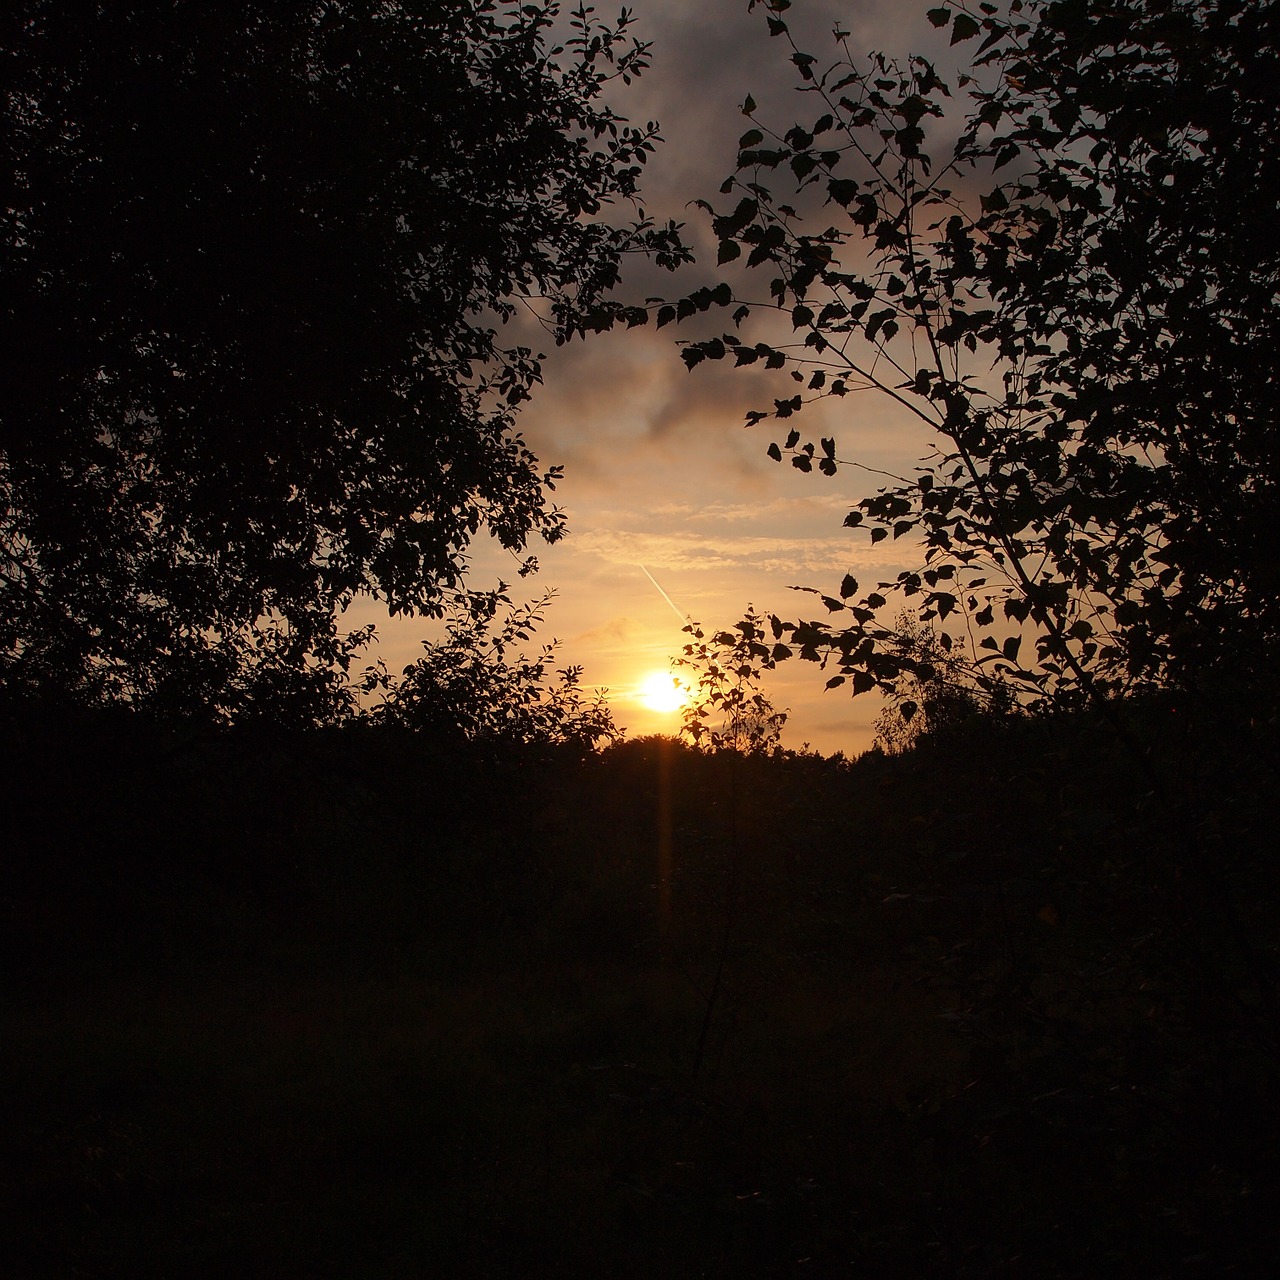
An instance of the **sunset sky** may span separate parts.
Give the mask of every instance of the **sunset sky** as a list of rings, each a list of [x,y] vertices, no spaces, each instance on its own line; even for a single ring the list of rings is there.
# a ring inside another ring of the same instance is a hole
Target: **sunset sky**
[[[816,598],[788,590],[798,584],[833,590],[847,571],[869,584],[907,568],[908,548],[892,543],[877,546],[841,527],[849,507],[876,487],[874,476],[846,467],[834,478],[802,474],[765,456],[774,431],[769,423],[744,431],[744,414],[783,393],[785,375],[714,365],[686,371],[673,327],[606,334],[548,354],[544,386],[522,415],[522,430],[543,462],[564,464],[566,477],[555,496],[568,513],[571,535],[557,547],[532,546],[543,567],[537,578],[519,582],[514,560],[477,545],[472,586],[486,586],[503,576],[523,598],[552,587],[557,593],[541,635],[560,640],[563,662],[583,664],[585,684],[607,687],[617,721],[633,735],[677,731],[678,716],[650,711],[638,700],[643,680],[681,650],[683,614],[716,628],[733,624],[748,604],[792,619],[823,613]],[[762,7],[748,14],[746,0],[633,0],[640,38],[653,41],[652,69],[616,101],[632,120],[658,120],[666,139],[643,184],[646,209],[653,217],[683,219],[701,264],[674,276],[642,267],[623,281],[625,298],[682,294],[713,278],[715,251],[706,214],[686,206],[697,197],[717,201],[720,182],[733,170],[737,139],[747,126],[739,110],[748,93],[783,127],[819,114],[796,90],[787,47],[767,35]],[[784,744],[855,753],[868,747],[879,702],[823,690],[824,677],[814,665],[797,661],[780,667],[766,688],[776,705],[792,711]],[[837,18],[853,33],[853,46],[901,53],[938,47],[922,5],[906,8],[889,0],[798,0],[787,16],[800,44],[821,58],[835,52],[831,32]],[[840,456],[899,471],[922,453],[923,441],[884,400],[851,395],[824,418],[807,409],[809,431],[837,437]],[[425,626],[412,620],[380,623],[383,656],[395,672],[416,655]]]

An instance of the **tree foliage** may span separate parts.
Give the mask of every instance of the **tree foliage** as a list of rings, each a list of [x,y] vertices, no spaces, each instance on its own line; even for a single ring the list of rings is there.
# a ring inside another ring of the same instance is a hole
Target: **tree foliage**
[[[554,542],[565,525],[547,498],[559,469],[543,469],[515,429],[516,412],[540,379],[540,356],[501,326],[526,311],[561,337],[618,282],[623,256],[642,251],[671,266],[685,255],[675,226],[655,227],[634,202],[657,126],[631,127],[603,99],[609,81],[629,82],[647,67],[647,47],[631,38],[627,12],[610,25],[582,5],[564,22],[555,3],[289,0],[281,5],[142,0],[93,7],[15,0],[1,18],[0,362],[0,670],[7,689],[48,689],[224,718],[248,711],[322,719],[349,704],[348,668],[366,633],[341,635],[334,617],[358,592],[376,596],[393,612],[437,614],[465,571],[467,546],[483,527],[515,553],[534,535]]]
[[[535,657],[529,658],[520,647],[531,640],[551,599],[550,593],[531,605],[513,605],[504,584],[495,590],[458,593],[445,617],[445,637],[424,643],[425,653],[393,682],[383,670],[372,673],[370,688],[382,686],[388,697],[370,713],[374,722],[430,731],[441,737],[458,734],[470,742],[531,746],[566,745],[588,751],[621,738],[602,690],[588,696],[581,686],[582,667],[553,668],[557,642],[543,644]]]
[[[868,592],[851,576],[824,603],[836,619],[789,624],[788,639],[800,654],[835,668],[831,683],[892,691],[905,666],[882,614],[891,599],[907,601],[947,654],[961,652],[983,683],[1011,680],[1024,700],[1103,699],[1144,689],[1269,680],[1280,621],[1280,585],[1271,548],[1280,510],[1275,421],[1280,345],[1280,254],[1273,228],[1280,155],[1272,144],[1280,79],[1280,10],[1246,0],[1011,0],[1003,5],[952,0],[928,12],[932,24],[975,53],[953,89],[929,60],[857,54],[842,30],[831,66],[796,47],[783,14],[790,0],[768,0],[768,29],[789,51],[810,110],[803,123],[771,125],[748,97],[736,171],[721,190],[731,202],[711,211],[722,264],[769,279],[765,297],[747,296],[745,282],[708,304],[733,306],[734,332],[684,345],[688,366],[715,359],[787,369],[795,387],[748,421],[793,419],[812,402],[871,390],[893,399],[927,428],[935,449],[916,470],[857,503],[844,522],[880,541],[905,538],[903,560],[919,565]],[[790,423],[770,455],[833,476],[846,464],[834,439],[808,440]],[[740,327],[754,316],[789,329],[791,337],[747,342]]]
[[[767,644],[766,619],[749,607],[745,617],[732,629],[709,633],[699,624],[692,621],[682,629],[690,637],[675,665],[689,670],[694,682],[691,696],[682,713],[682,729],[696,747],[712,752],[731,751],[746,755],[770,755],[778,749],[788,712],[777,710],[762,688],[763,673],[774,669],[779,658],[786,656],[785,646]],[[782,635],[782,622],[772,617],[767,620],[777,636]]]
[[[889,647],[903,668],[895,684],[890,702],[876,720],[874,745],[888,755],[900,754],[915,747],[924,737],[944,732],[970,718],[978,711],[978,700],[972,688],[970,676],[957,656],[943,651],[935,630],[904,608],[895,619],[896,636]]]

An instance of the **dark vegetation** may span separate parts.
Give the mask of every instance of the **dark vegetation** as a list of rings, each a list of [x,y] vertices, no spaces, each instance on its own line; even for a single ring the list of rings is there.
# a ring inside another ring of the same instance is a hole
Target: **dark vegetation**
[[[655,738],[597,752],[466,747],[391,728],[185,735],[128,717],[6,721],[4,748],[2,1229],[7,1275],[676,1275],[885,1274],[1254,1275],[1277,1247],[1274,1021],[1247,966],[1275,955],[1274,864],[1266,854],[1274,735],[1260,728],[1246,751],[1186,750],[1171,708],[1151,708],[1198,811],[1251,949],[1246,953],[1172,856],[1188,814],[1163,810],[1104,724],[1091,719],[976,721],[895,757],[708,754]]]
[[[564,514],[549,501],[561,468],[540,463],[517,430],[518,411],[542,378],[537,342],[560,341],[617,282],[630,254],[671,266],[686,256],[674,226],[656,227],[638,204],[638,183],[658,128],[628,124],[604,100],[611,81],[630,83],[648,64],[624,12],[613,24],[551,4],[258,3],[136,0],[101,7],[18,0],[0,14],[0,548],[0,679],[6,688],[91,703],[126,702],[160,715],[328,723],[353,711],[369,630],[343,630],[340,613],[356,594],[379,599],[391,613],[438,617],[460,599],[472,540],[490,534],[529,573],[528,541],[563,536]]]

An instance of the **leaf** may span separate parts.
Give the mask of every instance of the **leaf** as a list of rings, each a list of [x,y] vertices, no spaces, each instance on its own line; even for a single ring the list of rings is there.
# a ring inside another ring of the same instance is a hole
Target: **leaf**
[[[720,239],[731,238],[738,235],[753,222],[759,211],[759,201],[749,197],[743,197],[731,214],[713,219],[713,229]]]
[[[828,199],[846,208],[858,196],[860,189],[860,184],[853,179],[841,178],[832,178],[827,185]]]
[[[952,35],[949,43],[953,46],[978,34],[981,29],[980,24],[971,16],[962,12],[956,12],[952,24]]]
[[[1006,143],[997,151],[992,170],[997,170],[1015,158],[1020,154],[1020,149],[1015,143]]]
[[[951,10],[941,7],[928,10],[927,16],[932,25],[936,28],[947,26],[951,19]]]
[[[853,690],[855,695],[871,691],[876,688],[877,683],[874,677],[868,671],[860,670],[854,673],[852,678]]]
[[[867,341],[874,342],[881,327],[896,317],[897,311],[893,308],[884,308],[872,314],[866,324],[865,333]]]
[[[792,157],[790,165],[797,179],[803,179],[817,168],[818,162],[813,155],[807,152],[801,152]]]
[[[988,193],[981,195],[980,200],[983,213],[997,212],[1009,208],[1009,201],[1002,187],[996,187]]]

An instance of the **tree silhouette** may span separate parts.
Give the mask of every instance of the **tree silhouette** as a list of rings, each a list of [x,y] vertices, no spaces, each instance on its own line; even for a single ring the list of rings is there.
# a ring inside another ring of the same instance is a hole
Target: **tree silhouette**
[[[371,712],[374,722],[432,731],[439,735],[459,734],[469,742],[530,746],[564,745],[588,751],[621,739],[602,690],[588,698],[581,686],[582,667],[553,668],[557,642],[543,644],[535,657],[528,657],[520,646],[530,642],[552,597],[550,593],[531,605],[513,606],[504,584],[496,590],[459,594],[447,612],[444,639],[424,642],[424,654],[394,681],[383,672],[375,672],[370,686],[382,686],[389,696]]]
[[[789,643],[858,691],[893,688],[905,667],[882,615],[891,598],[909,601],[920,623],[938,623],[942,652],[961,651],[985,684],[1010,680],[1024,700],[1066,703],[1155,689],[1251,688],[1270,677],[1280,618],[1280,584],[1271,547],[1280,509],[1275,429],[1280,273],[1274,216],[1280,157],[1272,143],[1280,68],[1280,10],[1244,0],[1018,0],[1002,5],[951,0],[928,15],[956,46],[978,41],[956,98],[930,61],[858,55],[837,29],[838,56],[829,68],[795,45],[783,15],[790,0],[767,0],[769,32],[787,46],[813,113],[807,124],[771,126],[748,97],[736,173],[721,190],[736,201],[713,213],[721,265],[746,268],[737,286],[657,310],[659,325],[719,305],[735,307],[734,325],[773,315],[762,342],[736,332],[684,345],[687,365],[718,359],[788,370],[795,386],[748,421],[785,420],[788,434],[769,448],[774,459],[834,476],[848,462],[833,439],[807,440],[791,421],[814,401],[874,390],[901,405],[932,433],[933,451],[916,470],[857,503],[844,522],[878,540],[907,538],[920,548],[918,566],[867,593],[851,575],[823,603],[840,618],[790,624]],[[768,276],[765,297],[746,295],[752,271]]]
[[[886,754],[900,754],[917,746],[924,737],[944,733],[979,714],[979,700],[972,688],[972,678],[956,654],[944,652],[935,629],[904,608],[895,619],[896,637],[890,648],[903,667],[894,687],[890,703],[876,719],[874,745]]]
[[[485,527],[512,552],[563,533],[562,514],[546,501],[559,469],[543,470],[515,429],[515,414],[540,378],[540,358],[520,335],[503,340],[500,327],[525,311],[561,337],[617,283],[623,255],[642,251],[671,266],[685,255],[674,224],[657,229],[634,202],[657,126],[629,127],[601,98],[609,80],[628,82],[647,67],[647,47],[630,38],[628,16],[603,24],[582,6],[560,27],[555,2],[444,4],[294,1],[278,5],[140,0],[96,7],[16,0],[0,19],[4,196],[0,221],[0,354],[5,392],[0,412],[0,677],[9,691],[42,690],[225,718],[250,711],[311,721],[341,713],[352,697],[346,672],[368,633],[341,634],[335,616],[357,593],[371,593],[395,612],[436,614],[463,578],[468,544]],[[632,221],[602,214],[613,203],[632,207]]]
[[[774,616],[766,619],[749,607],[745,617],[732,629],[709,633],[692,620],[682,629],[689,638],[674,665],[688,670],[692,679],[691,695],[682,712],[682,730],[695,746],[710,752],[730,751],[745,755],[770,755],[778,749],[789,711],[776,709],[761,687],[764,673],[774,669],[778,660],[788,655],[785,646],[767,644],[766,620],[778,637],[783,626]]]

